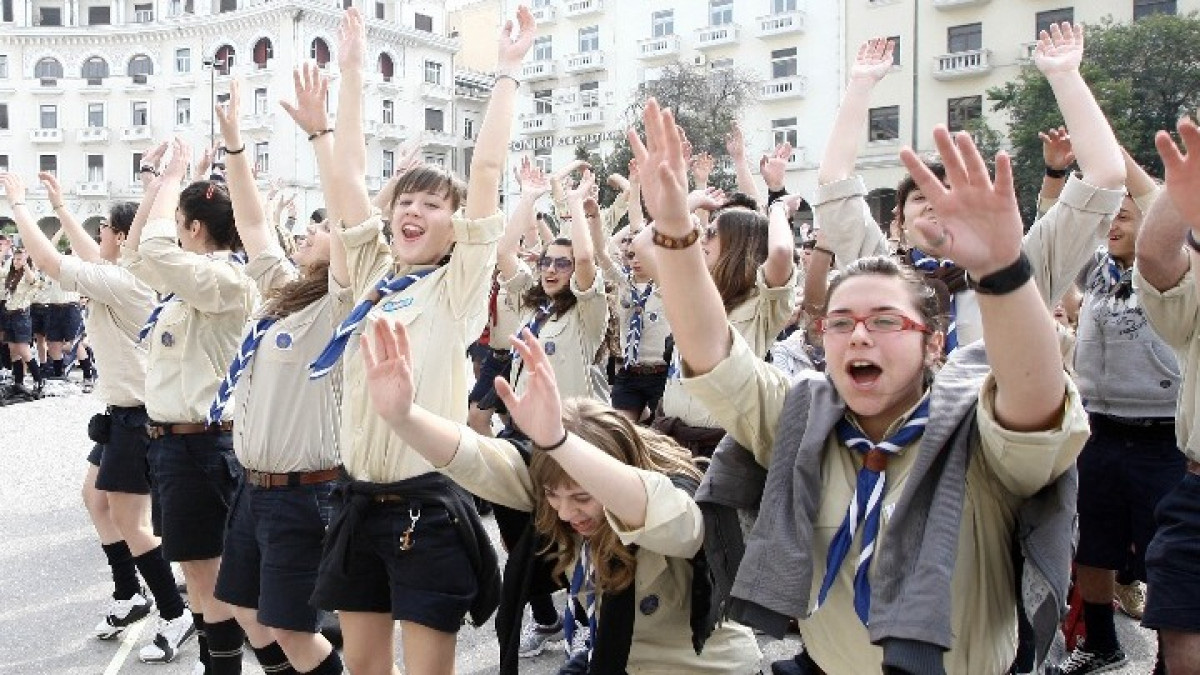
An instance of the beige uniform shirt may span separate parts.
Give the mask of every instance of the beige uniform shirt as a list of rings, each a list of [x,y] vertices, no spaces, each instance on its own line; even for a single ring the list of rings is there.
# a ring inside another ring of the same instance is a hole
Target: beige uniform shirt
[[[752,352],[761,359],[765,357],[794,311],[796,303],[795,290],[799,274],[798,269],[785,285],[775,288],[768,288],[761,265],[757,273],[755,294],[731,311],[728,318],[735,331],[752,347]],[[683,386],[680,377],[680,357],[677,351],[674,356],[670,375],[665,387],[662,404],[665,417],[677,417],[686,424],[696,427],[719,428],[724,427],[713,414]]]
[[[1058,428],[1048,431],[1024,433],[1003,429],[994,418],[995,381],[989,376],[983,385],[975,419],[978,429],[969,466],[952,588],[952,646],[943,659],[949,675],[999,674],[1006,672],[1015,656],[1017,632],[1014,575],[1010,554],[1016,511],[1023,500],[1058,478],[1075,461],[1089,435],[1087,418],[1075,386],[1068,379],[1064,416]],[[683,380],[686,387],[715,413],[721,424],[742,445],[753,452],[760,466],[769,466],[777,428],[789,386],[786,377],[758,358],[735,331],[730,355],[708,374]],[[861,546],[861,528],[823,606],[800,623],[802,640],[815,661],[828,673],[876,673],[881,671],[882,649],[872,644],[853,607],[854,561]],[[810,598],[815,602],[822,582],[830,543],[844,518],[855,487],[862,456],[842,445],[835,434],[830,435],[823,461],[824,488],[814,527],[813,583]],[[877,550],[887,549],[889,518],[902,491],[916,455],[916,441],[889,462]]]
[[[751,630],[730,620],[720,624],[698,656],[691,645],[690,613],[692,570],[690,559],[702,546],[704,530],[700,509],[688,494],[674,486],[667,476],[655,472],[638,470],[647,494],[646,522],[641,529],[628,530],[610,513],[606,513],[610,525],[626,546],[637,545],[635,581],[635,618],[627,671],[632,674],[675,675],[679,673],[707,673],[726,675],[757,673],[761,656]],[[459,447],[453,460],[440,470],[461,486],[484,499],[528,513],[534,506],[534,490],[525,464],[516,449],[506,441],[482,437],[462,425]]]
[[[1034,269],[1034,280],[1047,306],[1052,308],[1061,299],[1105,237],[1124,197],[1124,189],[1111,190],[1092,186],[1073,176],[1064,188],[1058,202],[1036,221],[1025,237],[1022,246]],[[887,241],[865,203],[865,185],[859,176],[819,186],[814,210],[815,222],[822,228],[839,269],[843,269],[858,258],[889,254]],[[958,345],[966,345],[982,338],[982,320],[974,291],[966,290],[956,294],[956,325]]]
[[[168,423],[203,423],[230,362],[240,345],[243,328],[258,299],[254,281],[247,276],[243,265],[233,260],[227,251],[203,255],[185,251],[177,245],[174,221],[164,218],[150,221],[145,225],[138,251],[127,250],[130,272],[161,294],[174,293],[176,297],[163,310],[147,341],[149,351],[146,386],[146,408],[152,421]]]
[[[45,282],[45,277],[40,272],[34,271],[32,281],[26,273],[22,275],[14,290],[6,294],[6,301],[5,305],[6,311],[15,311],[28,309]]]
[[[324,348],[339,323],[351,310],[353,299],[349,289],[341,287],[329,276],[329,293],[308,306],[277,321],[266,331],[252,360],[239,379],[231,407],[235,422],[234,449],[240,463],[247,468],[270,473],[281,473],[327,469],[339,465],[340,392],[341,374],[338,369],[317,380],[308,379],[308,366]],[[256,282],[260,293],[264,296],[298,278],[299,270],[286,258],[282,249],[274,247],[260,254],[245,267],[246,274]],[[242,336],[260,318],[256,316],[251,318]]]
[[[358,329],[359,334],[374,320],[385,319],[404,324],[408,332],[416,391],[415,402],[436,415],[457,422],[465,422],[472,369],[465,349],[478,338],[487,319],[487,303],[496,256],[496,245],[504,227],[504,217],[499,213],[472,222],[456,214],[453,221],[456,242],[449,262],[400,293],[389,295],[379,302]],[[354,479],[382,483],[395,482],[433,471],[431,465],[394,435],[386,422],[375,413],[367,394],[364,362],[358,354],[358,335],[352,336],[342,362],[344,377],[341,449],[345,468]],[[363,223],[340,232],[346,248],[353,294],[357,303],[395,266],[392,254],[382,236],[380,218],[377,213]],[[400,275],[416,272],[418,268],[396,268]]]
[[[604,337],[608,319],[608,309],[602,272],[598,269],[590,289],[579,289],[575,283],[575,275],[571,277],[569,290],[577,299],[575,306],[561,316],[551,315],[542,325],[538,338],[553,369],[561,398],[596,396],[597,392],[593,390],[591,372]],[[502,281],[502,286],[508,291],[507,302],[521,315],[520,326],[528,325],[538,309],[522,304],[523,294],[538,282],[527,267],[521,266],[512,279]],[[514,360],[512,376],[516,393],[523,393],[526,385],[525,374],[520,361]]]
[[[642,316],[641,338],[639,344],[638,364],[659,365],[665,363],[665,352],[666,340],[672,333],[666,318],[660,287],[656,284],[646,301]],[[638,283],[632,279],[631,275],[616,265],[611,256],[602,253],[600,257],[602,267],[608,279],[612,280],[617,298],[616,308],[617,316],[617,327],[620,334],[621,353],[616,355],[620,364],[624,364],[624,354],[628,346],[629,324],[634,305],[632,292],[635,287],[639,297],[645,292],[646,283]]]
[[[60,282],[50,277],[46,277],[46,282],[34,301],[35,303],[54,304],[62,304],[75,303],[79,302],[80,294],[68,291]],[[62,259],[69,259],[75,256],[62,256]]]
[[[522,328],[521,317],[519,311],[519,301],[510,301],[508,290],[501,284],[497,293],[496,314],[495,320],[492,324],[488,347],[495,350],[508,350],[512,348],[512,337]]]
[[[1135,265],[1133,277],[1133,284],[1139,296],[1148,321],[1161,338],[1175,350],[1182,370],[1182,383],[1180,387],[1176,418],[1177,443],[1190,460],[1200,462],[1200,433],[1195,425],[1200,413],[1200,397],[1197,393],[1200,376],[1200,322],[1200,302],[1197,297],[1196,269],[1190,269],[1176,286],[1161,293],[1147,282]]]
[[[62,256],[60,271],[60,283],[64,289],[80,293],[90,300],[84,319],[88,336],[96,354],[97,361],[107,365],[96,385],[96,394],[104,404],[124,407],[144,405],[148,345],[138,342],[138,332],[156,304],[155,294],[147,285],[140,281],[122,264],[86,262],[74,256]]]

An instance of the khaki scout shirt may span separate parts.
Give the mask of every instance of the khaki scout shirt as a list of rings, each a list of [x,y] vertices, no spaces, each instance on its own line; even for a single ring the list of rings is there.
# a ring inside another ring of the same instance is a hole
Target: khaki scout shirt
[[[107,405],[130,407],[143,405],[145,400],[147,345],[138,341],[138,332],[154,308],[156,298],[150,287],[140,281],[122,264],[86,262],[75,256],[62,256],[60,265],[60,283],[64,289],[81,293],[89,299],[88,310],[84,316],[88,337],[101,364],[115,364],[105,369],[96,386],[96,392],[100,400]]]
[[[357,354],[359,335],[372,321],[382,319],[403,323],[408,332],[417,404],[436,415],[457,422],[465,422],[472,369],[465,351],[479,336],[487,320],[487,304],[496,257],[497,242],[505,226],[502,213],[471,221],[459,213],[453,219],[456,242],[449,262],[400,293],[382,298],[351,338],[342,362],[344,375],[341,452],[345,468],[354,479],[382,483],[395,482],[433,471],[430,464],[393,434],[387,423],[375,413],[368,397],[363,359]],[[381,233],[382,222],[376,213],[364,223],[342,230],[355,302],[360,301],[395,265],[393,256]],[[423,268],[409,267],[395,269],[397,274],[409,274]]]
[[[638,364],[661,365],[665,362],[666,339],[671,335],[671,329],[667,321],[660,288],[656,282],[654,289],[646,301],[642,316],[641,338],[639,343]],[[607,276],[614,283],[616,296],[617,327],[620,337],[621,354],[616,355],[620,364],[624,364],[624,354],[628,346],[629,324],[634,306],[633,291],[636,287],[639,298],[644,292],[647,284],[634,281],[631,273],[617,266],[612,256],[602,251],[599,256],[602,268]]]
[[[62,304],[75,303],[79,302],[80,297],[78,293],[70,292],[61,285],[60,282],[50,277],[46,277],[46,282],[35,298],[34,302],[48,304]],[[65,260],[75,256],[61,256]]]
[[[724,621],[713,633],[699,656],[692,647],[690,626],[692,567],[690,560],[703,544],[704,526],[699,508],[687,493],[674,486],[665,474],[637,469],[647,492],[646,521],[642,528],[632,530],[624,527],[612,514],[605,511],[609,524],[626,546],[639,546],[636,555],[634,628],[628,663],[630,675],[674,675],[680,673],[703,673],[741,675],[758,672],[761,655],[751,630],[733,621]],[[482,498],[526,513],[534,509],[534,490],[525,463],[514,447],[506,441],[483,437],[461,425],[459,446],[453,460],[440,470],[464,488]]]
[[[751,345],[753,352],[760,358],[764,358],[791,317],[796,305],[795,290],[799,274],[798,268],[787,283],[777,288],[768,288],[761,265],[757,273],[755,294],[729,312],[729,321],[739,335]],[[680,357],[677,351],[673,359],[671,374],[665,387],[662,404],[665,416],[678,418],[690,426],[712,428],[722,428],[721,424],[708,410],[683,387],[680,378]]]
[[[591,287],[585,290],[577,288],[573,274],[569,284],[569,291],[577,297],[577,303],[562,316],[552,315],[542,325],[538,338],[554,371],[560,396],[564,400],[574,397],[596,397],[597,392],[593,390],[591,373],[607,327],[608,309],[602,272],[598,269]],[[520,326],[528,325],[538,309],[522,303],[524,294],[538,282],[527,267],[521,266],[512,279],[501,281],[502,285],[508,292],[506,300],[521,316]],[[515,392],[524,393],[526,382],[521,362],[514,361],[512,375]]]
[[[1045,303],[1051,308],[1059,302],[1105,237],[1124,197],[1124,189],[1105,189],[1092,186],[1073,176],[1064,188],[1058,202],[1036,221],[1024,238],[1022,248],[1029,258],[1034,270],[1034,280]],[[840,270],[862,257],[889,255],[887,241],[865,203],[865,184],[858,176],[819,186],[814,210],[815,219],[824,232]],[[974,291],[966,290],[956,294],[955,316],[958,345],[965,345],[982,338],[982,320]]]
[[[14,290],[6,294],[5,310],[10,311],[24,310],[29,308],[37,294],[45,283],[45,277],[39,272],[34,270],[32,282],[27,274],[23,273]]]
[[[308,306],[277,321],[266,331],[252,360],[238,381],[234,395],[234,449],[240,463],[245,467],[262,472],[281,473],[327,469],[339,465],[340,392],[341,374],[339,369],[318,380],[309,380],[307,367],[321,352],[339,323],[348,315],[354,299],[348,288],[340,287],[330,275],[328,293]],[[259,291],[264,297],[298,278],[300,272],[279,247],[272,247],[260,254],[245,267],[246,274],[256,282]],[[260,318],[251,317],[246,330]]]
[[[976,411],[977,436],[973,440],[952,585],[952,646],[944,659],[948,675],[1000,674],[1008,671],[1016,653],[1016,596],[1011,550],[1017,510],[1023,500],[1057,479],[1075,461],[1089,435],[1087,418],[1075,385],[1068,380],[1063,419],[1056,430],[1023,433],[1003,429],[994,417],[995,382],[990,375],[983,383]],[[754,454],[760,466],[769,467],[775,436],[789,384],[785,376],[755,356],[740,335],[734,332],[731,354],[707,375],[684,379],[684,386],[714,412],[723,428]],[[861,527],[824,605],[800,623],[801,637],[812,658],[828,673],[858,673],[881,672],[883,649],[872,644],[853,607],[854,562],[861,545]],[[846,513],[862,463],[860,454],[842,445],[835,432],[828,438],[821,472],[825,479],[813,533],[813,581],[810,598],[815,601],[824,577],[829,547]],[[877,551],[888,546],[888,521],[916,457],[914,441],[889,462]]]
[[[203,255],[185,251],[176,244],[175,223],[163,217],[146,223],[138,250],[127,250],[130,272],[162,295],[174,292],[175,298],[163,310],[151,334],[147,336],[149,355],[147,364],[146,405],[149,417],[157,423],[203,423],[230,362],[240,346],[244,326],[258,299],[254,281],[247,276],[243,265],[233,260],[228,250]]]
[[[1175,287],[1160,292],[1147,282],[1135,265],[1132,282],[1140,298],[1144,312],[1151,325],[1161,338],[1175,350],[1182,370],[1182,377],[1176,415],[1176,429],[1177,443],[1189,460],[1200,462],[1200,432],[1195,425],[1200,413],[1200,398],[1197,394],[1200,381],[1200,330],[1200,304],[1198,300],[1195,268],[1190,269]]]

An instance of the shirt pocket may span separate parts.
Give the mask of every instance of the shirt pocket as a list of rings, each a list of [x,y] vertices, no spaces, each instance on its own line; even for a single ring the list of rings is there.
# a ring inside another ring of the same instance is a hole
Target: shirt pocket
[[[188,320],[190,311],[180,303],[173,303],[164,308],[158,319],[157,324],[151,334],[145,339],[150,342],[150,354],[152,359],[162,359],[179,360],[183,358],[185,338],[190,327]]]
[[[266,361],[291,364],[315,359],[320,350],[332,335],[332,331],[315,341],[307,340],[303,342],[309,345],[311,353],[303,353],[302,339],[314,331],[322,332],[319,326],[314,326],[315,316],[311,316],[294,324],[286,319],[278,323],[279,329],[269,331],[259,348],[259,356]]]

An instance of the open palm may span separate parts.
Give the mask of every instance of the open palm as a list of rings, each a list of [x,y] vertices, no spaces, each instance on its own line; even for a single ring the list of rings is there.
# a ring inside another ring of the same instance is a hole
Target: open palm
[[[525,327],[518,338],[512,341],[524,364],[522,380],[525,384],[523,393],[518,396],[507,381],[500,377],[495,380],[496,392],[504,403],[516,424],[536,445],[549,446],[559,441],[563,435],[563,428],[560,396],[553,369],[537,338]]]
[[[892,69],[894,65],[894,43],[886,38],[873,38],[861,45],[850,73],[850,79],[866,78],[877,82],[887,75]]]
[[[362,357],[365,363],[368,392],[374,409],[382,417],[390,422],[401,420],[411,412],[415,391],[411,363],[411,353],[406,328],[401,324],[391,322],[385,319],[375,319],[360,339]]]
[[[1166,189],[1172,202],[1193,228],[1200,224],[1200,180],[1200,129],[1192,119],[1186,118],[1178,123],[1177,127],[1184,149],[1182,153],[1166,131],[1159,131],[1156,136],[1155,143],[1164,164]]]
[[[1049,31],[1044,30],[1040,33],[1033,60],[1037,68],[1045,75],[1078,70],[1081,62],[1084,49],[1084,29],[1082,25],[1073,25],[1067,22],[1059,24],[1051,24]]]

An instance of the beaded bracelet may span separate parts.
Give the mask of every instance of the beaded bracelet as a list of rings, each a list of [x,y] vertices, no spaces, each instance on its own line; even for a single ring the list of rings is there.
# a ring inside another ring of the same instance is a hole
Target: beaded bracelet
[[[313,133],[308,136],[308,141],[313,141],[320,137],[333,132],[335,130],[332,128],[325,128],[327,129],[320,130]]]

